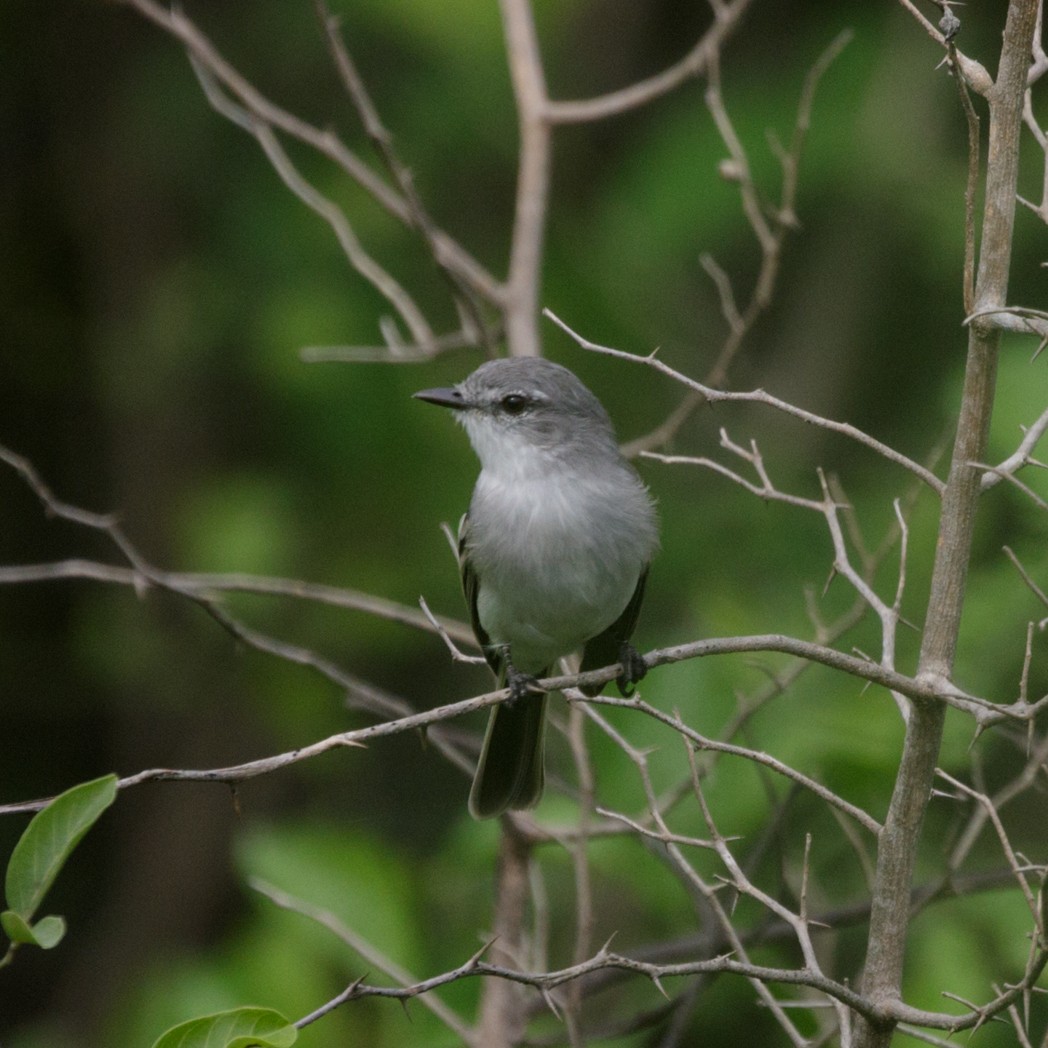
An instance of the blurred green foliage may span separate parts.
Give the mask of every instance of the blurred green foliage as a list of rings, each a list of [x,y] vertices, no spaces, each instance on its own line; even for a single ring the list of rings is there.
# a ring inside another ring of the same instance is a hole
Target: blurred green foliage
[[[116,513],[142,552],[161,568],[279,575],[356,588],[461,617],[457,575],[439,526],[464,510],[476,468],[463,434],[409,393],[464,376],[478,359],[462,351],[425,366],[303,364],[301,346],[376,343],[384,303],[348,267],[328,229],[285,190],[252,141],[210,111],[178,47],[119,5],[15,0],[0,7],[1,292],[7,349],[0,388],[0,441],[31,458],[63,500]],[[5,1048],[142,1045],[182,1018],[252,1002],[302,1016],[376,966],[303,917],[281,910],[246,886],[256,876],[329,910],[418,978],[461,964],[487,936],[496,830],[465,816],[466,779],[407,736],[337,753],[242,786],[234,804],[221,788],[147,786],[122,797],[121,814],[77,853],[90,873],[53,891],[71,929],[60,950],[16,964],[0,982],[0,1038]],[[943,445],[956,410],[965,343],[960,293],[966,129],[938,51],[895,4],[837,8],[759,2],[724,56],[723,95],[767,198],[777,198],[779,171],[765,131],[788,140],[805,72],[842,27],[856,35],[821,83],[801,172],[797,232],[789,242],[776,303],[754,332],[731,377],[735,389],[760,385],[817,413],[850,421],[922,461]],[[368,721],[317,675],[239,646],[195,606],[83,582],[0,588],[0,691],[6,740],[2,800],[50,794],[109,769],[218,766],[292,748]],[[700,378],[716,357],[726,328],[699,254],[712,252],[744,301],[760,258],[732,185],[716,174],[723,150],[696,83],[636,114],[559,133],[543,301],[587,338],[643,354],[658,346],[667,362]],[[435,219],[497,273],[504,272],[515,180],[516,128],[495,3],[337,3],[348,45]],[[833,553],[820,517],[754,498],[711,472],[640,463],[660,506],[664,535],[637,641],[643,649],[733,633],[810,633],[806,589],[828,622],[853,599],[840,578],[825,588]],[[901,741],[901,721],[889,697],[815,668],[747,725],[746,738],[883,817]],[[691,46],[706,12],[679,0],[551,0],[537,5],[548,78],[559,98],[606,91],[663,68]],[[1043,585],[1048,565],[1043,519],[1017,490],[1002,484],[985,501],[958,664],[960,685],[1003,702],[1017,692],[1028,620],[1044,614],[1000,550],[1007,542]],[[313,649],[421,708],[481,691],[487,675],[451,663],[437,638],[358,613],[245,595],[229,603],[251,626]],[[878,545],[912,482],[862,448],[759,408],[704,409],[679,434],[673,450],[731,460],[716,447],[720,426],[742,445],[755,438],[780,489],[818,497],[817,466],[838,475],[871,547]],[[368,148],[339,88],[309,4],[187,5],[214,42],[276,101]],[[942,904],[920,919],[910,964],[912,1003],[938,1009],[943,986],[977,1000],[1022,971],[1024,916],[1010,892]],[[623,950],[694,932],[690,903],[656,857],[623,840],[593,847],[599,934]],[[714,736],[784,659],[735,657],[662,668],[645,682],[645,698]],[[801,794],[787,804],[768,873],[799,887],[804,831],[813,833],[813,908],[841,906],[864,896],[864,872],[827,811]],[[330,168],[295,153],[323,190],[345,204],[366,246],[405,283],[439,328],[455,322],[441,282],[415,239]],[[586,354],[548,325],[547,352],[576,370],[606,403],[624,440],[647,432],[678,402],[680,391],[651,372]],[[116,554],[96,537],[48,519],[12,473],[0,471],[0,564]],[[301,1045],[450,1045],[456,1041],[423,1005],[372,1001],[342,1009],[302,1033]],[[1006,340],[992,457],[1004,458],[1043,407],[1045,356],[1032,361],[1033,339]],[[769,782],[746,763],[718,762],[706,788],[723,833],[757,839],[767,830]],[[736,1044],[741,1013],[755,1043],[779,1043],[742,982],[722,979],[704,991],[703,1044]],[[923,493],[910,508],[906,617],[921,623],[936,526],[934,501]],[[553,934],[551,966],[568,963],[574,925],[570,860],[542,854]],[[1013,299],[1034,306],[1042,295],[1043,227],[1019,211]],[[626,710],[608,712],[636,746],[660,747],[655,785],[669,786],[687,766],[677,738]],[[636,772],[617,748],[593,737],[602,801],[630,811],[640,793]],[[963,807],[945,798],[934,805],[922,877],[938,871]],[[964,48],[993,67],[998,11],[964,8]],[[1008,780],[1013,742],[991,734],[974,745],[989,784]],[[846,925],[823,940],[846,974],[862,964],[861,930]],[[968,768],[971,723],[950,717],[943,766]],[[657,1008],[662,999],[651,985],[617,986],[616,1008]],[[443,991],[444,1001],[471,1017],[480,985],[468,981]],[[865,621],[843,642],[876,656],[879,630]],[[1043,863],[1042,812],[1016,842]],[[1028,150],[1022,192],[1037,196],[1042,158]],[[913,669],[918,633],[902,631],[899,667]],[[550,768],[568,775],[567,744],[554,732]],[[1048,686],[1040,634],[1029,693]],[[7,855],[24,823],[0,821],[0,855]],[[895,591],[894,552],[876,578],[883,596]],[[983,1029],[979,1046],[1010,1045],[1007,1030]],[[766,947],[763,960],[792,963],[787,948]],[[712,877],[717,862],[701,853],[695,864]],[[988,841],[978,862],[1000,863]]]

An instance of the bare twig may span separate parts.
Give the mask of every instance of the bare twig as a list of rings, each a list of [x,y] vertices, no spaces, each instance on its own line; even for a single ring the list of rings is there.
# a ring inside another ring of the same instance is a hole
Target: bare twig
[[[654,354],[641,356],[591,342],[576,332],[550,310],[543,312],[583,349],[650,367],[694,391],[705,401],[711,404],[726,402],[759,403],[808,423],[845,436],[873,450],[886,459],[902,467],[918,477],[939,495],[944,491],[944,483],[929,470],[887,445],[850,424],[824,418],[787,402],[760,389],[743,392],[718,390],[692,379],[666,364]]]
[[[1015,452],[996,466],[988,469],[979,482],[984,490],[993,487],[1008,476],[1013,474],[1023,467],[1032,464],[1041,465],[1032,458],[1032,452],[1048,429],[1048,409],[1045,409],[1035,422],[1024,430],[1024,437]]]
[[[730,157],[722,167],[722,173],[738,185],[744,212],[761,252],[760,268],[745,308],[739,310],[730,278],[707,252],[700,259],[717,288],[728,332],[715,361],[705,377],[704,385],[718,389],[725,384],[732,363],[758,320],[772,303],[780,269],[782,253],[787,236],[797,228],[796,203],[800,163],[810,125],[816,90],[824,74],[851,38],[851,32],[845,31],[835,38],[807,73],[799,100],[790,145],[786,147],[772,137],[772,147],[783,169],[778,204],[772,209],[766,208],[751,174],[747,153],[734,128],[721,96],[717,52],[711,52],[708,61],[709,86],[704,98]],[[651,432],[631,442],[626,451],[631,455],[667,444],[695,409],[705,400],[700,391],[691,388],[673,412]]]
[[[454,268],[443,263],[438,243],[439,231],[420,198],[409,170],[401,161],[394,148],[392,136],[383,123],[366,87],[340,35],[338,18],[332,14],[323,0],[315,0],[316,9],[341,80],[361,119],[364,128],[407,204],[411,224],[423,238],[429,254],[437,263],[464,318],[462,342],[473,345],[479,342],[493,355],[494,350],[493,339],[481,311],[481,306],[475,291]],[[429,344],[418,346],[424,355],[431,355],[438,348],[431,337]]]
[[[1003,547],[1005,553],[1019,572],[1024,582],[1041,603],[1048,607],[1048,594],[1039,586],[1038,586],[1029,573],[1023,566],[1014,553],[1008,546]]]
[[[969,86],[979,94],[986,97],[992,89],[993,81],[990,75],[980,63],[957,51],[956,56],[957,64]],[[945,48],[947,42],[944,36],[920,11],[912,0],[898,0],[901,4],[915,19],[932,39]]]
[[[938,773],[939,777],[969,798],[973,799],[982,809],[987,820],[992,824],[1006,860],[1025,899],[1038,935],[1043,938],[1044,930],[1041,926],[1040,910],[1034,895],[1027,880],[1028,871],[1020,862],[1014,851],[999,815],[995,801],[985,794],[975,789],[939,768]]]
[[[398,965],[362,936],[329,911],[298,898],[258,878],[251,878],[250,886],[281,908],[304,916],[330,931],[363,958],[367,964],[375,966],[403,986],[408,986],[418,981],[413,975]],[[421,1003],[441,1020],[451,1031],[465,1041],[469,1040],[469,1027],[458,1015],[434,994],[423,994]],[[339,1004],[352,997],[350,993]],[[304,1021],[298,1025],[308,1024]]]
[[[424,349],[433,345],[434,335],[422,313],[406,290],[381,266],[364,249],[344,211],[321,193],[299,172],[270,125],[235,103],[223,93],[211,71],[192,53],[190,60],[206,98],[216,111],[254,136],[277,173],[291,191],[307,206],[323,218],[330,225],[350,264],[389,302],[406,325],[413,339]]]
[[[0,586],[76,580],[92,581],[131,587],[140,597],[153,585],[166,590],[191,592],[202,598],[212,599],[219,593],[239,593],[287,597],[360,612],[417,629],[436,632],[447,641],[476,645],[471,628],[465,623],[361,591],[292,579],[233,573],[184,573],[167,571],[151,565],[148,578],[133,568],[78,558],[71,558],[62,561],[36,564],[0,566]],[[470,661],[472,657],[462,656],[461,661]]]
[[[716,7],[714,21],[692,48],[682,59],[659,74],[614,92],[593,99],[572,101],[550,101],[547,105],[547,113],[550,120],[556,123],[587,123],[620,115],[648,104],[668,94],[690,80],[703,75],[711,61],[738,27],[752,0],[732,0]]]
[[[361,348],[348,352],[370,359],[394,360],[424,358],[460,344],[477,344],[491,337],[476,311],[463,304],[467,299],[487,302],[499,308],[504,292],[502,285],[454,239],[427,220],[422,233],[438,266],[458,286],[469,291],[456,297],[463,329],[450,335],[436,336],[407,292],[366,252],[355,235],[346,215],[301,175],[277,135],[284,135],[331,161],[388,212],[407,226],[420,227],[420,215],[417,198],[411,199],[384,180],[331,130],[321,130],[272,102],[226,60],[194,22],[177,7],[168,8],[153,0],[123,0],[128,6],[183,44],[209,99],[217,111],[256,137],[271,163],[290,190],[330,224],[352,265],[389,300],[410,333],[412,344],[407,344],[392,322],[379,323],[386,343],[383,352]],[[306,355],[311,359],[323,359],[323,349]]]

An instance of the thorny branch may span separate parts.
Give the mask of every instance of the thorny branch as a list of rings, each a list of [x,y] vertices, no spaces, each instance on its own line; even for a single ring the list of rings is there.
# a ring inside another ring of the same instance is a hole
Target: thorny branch
[[[942,493],[944,485],[931,471],[851,424],[824,418],[772,395],[761,389],[749,391],[727,391],[714,388],[687,376],[664,362],[654,353],[642,356],[592,342],[576,332],[548,308],[544,313],[583,349],[650,367],[692,390],[704,401],[711,404],[738,402],[746,402],[763,404],[807,423],[841,434],[870,448],[886,459],[906,469],[919,478],[938,494]]]
[[[317,599],[382,614],[419,628],[431,628],[430,620],[418,612],[373,598],[327,587],[311,587],[282,580],[166,573],[147,563],[111,516],[91,512],[60,502],[25,459],[0,446],[0,458],[20,475],[50,514],[108,535],[129,566],[70,560],[54,565],[3,568],[0,572],[0,584],[17,584],[46,579],[91,579],[127,585],[141,594],[152,585],[198,604],[239,640],[254,649],[309,666],[357,698],[362,707],[395,719],[351,732],[341,733],[292,751],[230,767],[198,771],[165,769],[146,770],[121,780],[121,788],[158,780],[234,782],[261,775],[339,747],[367,744],[370,739],[429,727],[506,699],[507,692],[499,691],[418,713],[406,713],[402,702],[351,676],[314,653],[268,638],[233,618],[212,595],[224,589],[288,594],[305,599]],[[1002,705],[968,695],[951,685],[917,680],[877,663],[815,643],[776,634],[704,640],[660,649],[645,656],[646,665],[653,667],[700,657],[747,652],[782,652],[837,669],[912,698],[937,699],[973,711],[982,723],[1031,721],[1047,701]],[[828,801],[832,796],[811,780],[765,755],[712,741],[690,731],[684,732],[698,748],[731,752],[759,762],[820,793]],[[618,668],[613,666],[599,670],[550,678],[542,684],[550,691],[613,680]],[[598,697],[594,702],[637,709],[664,723],[677,725],[668,716],[640,701]],[[46,801],[0,807],[0,813],[35,810]],[[809,506],[833,515],[838,508],[826,491],[826,501]],[[839,798],[836,805],[862,822],[865,816]],[[445,626],[464,638],[465,627],[449,622]],[[780,494],[771,486],[764,494],[774,497]],[[455,752],[456,764],[464,760]]]
[[[823,974],[813,952],[808,953],[808,964],[798,969],[771,968],[726,954],[686,963],[655,963],[609,950],[608,946],[566,968],[541,972],[530,972],[482,960],[492,944],[486,945],[457,968],[417,981],[328,912],[297,899],[268,884],[256,881],[253,886],[280,906],[314,920],[342,939],[369,963],[377,965],[398,982],[397,986],[377,986],[357,978],[335,999],[296,1024],[301,1027],[338,1006],[357,999],[381,997],[403,1001],[434,995],[438,989],[466,978],[492,977],[537,990],[556,1014],[550,993],[559,987],[600,974],[618,971],[644,977],[665,994],[663,983],[673,979],[720,973],[734,974],[749,979],[760,992],[775,984],[807,987],[818,991],[837,1004],[874,1019],[877,1014],[861,993]],[[1023,979],[983,1006],[973,1005],[961,1015],[920,1010],[900,1004],[894,1011],[897,1021],[952,1032],[976,1028],[1012,1005],[1032,987],[1048,961],[1048,952],[1038,948]],[[426,1005],[470,1044],[475,1042],[466,1024],[438,999],[427,999]],[[773,996],[767,1001],[792,1033],[791,1040],[799,1046],[807,1044]],[[727,850],[721,855],[735,872],[735,887],[752,887]],[[811,951],[810,921],[787,912],[784,919],[804,925],[802,935]],[[743,958],[748,954],[743,944],[737,943]],[[733,927],[726,914],[726,928]],[[712,896],[716,889],[706,887]]]
[[[884,828],[879,842],[862,987],[884,1014],[857,1020],[855,1032],[857,1048],[887,1048],[899,1018],[894,1008],[902,993],[904,963],[911,917],[897,902],[912,884],[923,823],[942,746],[945,706],[918,702],[913,705]],[[950,679],[953,675],[971,556],[977,506],[981,492],[980,475],[973,464],[985,459],[993,410],[1001,330],[989,316],[969,323],[965,376],[959,405],[949,474],[942,495],[938,534],[918,664],[918,678]],[[1022,101],[1027,88],[1038,0],[1011,0],[1008,6],[997,78],[984,92],[989,109],[989,129],[981,239],[973,301],[976,314],[1005,307],[1011,269]],[[949,22],[949,36],[956,34],[955,15]],[[958,57],[958,66],[967,77],[968,71]]]

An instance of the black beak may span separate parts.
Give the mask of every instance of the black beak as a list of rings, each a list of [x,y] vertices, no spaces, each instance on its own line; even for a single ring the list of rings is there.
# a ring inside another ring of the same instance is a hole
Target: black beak
[[[414,393],[413,398],[457,410],[463,410],[469,406],[458,389],[452,388],[437,388],[424,390]]]

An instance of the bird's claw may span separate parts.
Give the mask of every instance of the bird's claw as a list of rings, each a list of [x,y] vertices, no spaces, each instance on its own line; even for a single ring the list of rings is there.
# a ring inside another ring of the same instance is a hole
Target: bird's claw
[[[530,695],[540,694],[544,691],[538,685],[538,678],[534,675],[522,672],[516,669],[509,656],[508,648],[502,652],[505,668],[505,683],[510,693],[507,705],[511,706]]]
[[[620,646],[619,659],[622,671],[616,679],[617,686],[621,694],[625,697],[631,697],[635,690],[634,685],[640,681],[647,673],[647,666],[642,655],[627,641]]]

